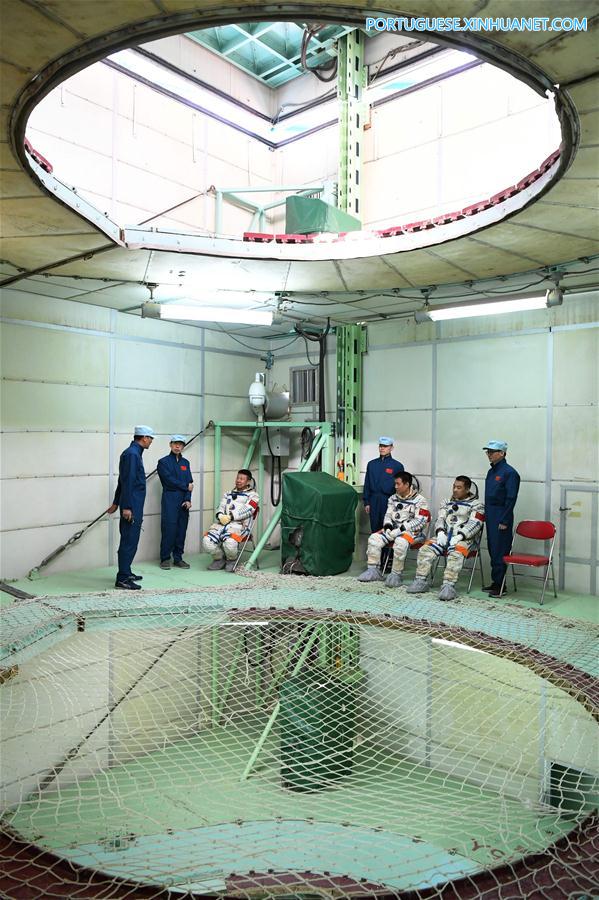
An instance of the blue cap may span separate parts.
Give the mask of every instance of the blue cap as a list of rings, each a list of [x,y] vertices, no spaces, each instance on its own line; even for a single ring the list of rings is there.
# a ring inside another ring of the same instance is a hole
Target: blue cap
[[[155,434],[154,430],[150,426],[138,425],[134,429],[134,437],[142,436],[154,438]]]
[[[481,449],[486,450],[502,451],[504,452],[508,450],[508,445],[506,442],[497,440],[492,440],[487,442],[487,444]]]
[[[186,445],[187,441],[187,440],[185,436],[178,434],[173,434],[170,438],[170,443],[177,442],[181,442]]]
[[[394,440],[392,437],[386,436],[380,436],[378,440],[379,445],[388,446],[393,446],[394,444]]]

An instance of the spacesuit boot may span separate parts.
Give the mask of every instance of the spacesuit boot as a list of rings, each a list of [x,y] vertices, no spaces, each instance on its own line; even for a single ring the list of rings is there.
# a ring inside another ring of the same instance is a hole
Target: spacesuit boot
[[[392,571],[385,579],[385,586],[394,588],[401,586],[403,582],[403,578],[401,573]]]
[[[457,593],[454,584],[451,582],[445,582],[442,587],[438,596],[438,599],[444,601],[450,601],[456,599]]]
[[[409,593],[419,593],[426,592],[431,588],[431,583],[429,578],[423,577],[417,575],[411,584],[407,586],[406,591]]]
[[[384,579],[379,568],[377,565],[368,565],[367,569],[359,576],[358,576],[357,580],[361,582],[367,582],[380,581]]]
[[[208,565],[207,570],[213,571],[218,570],[222,570],[226,565],[226,560],[222,557],[220,558],[216,558]]]

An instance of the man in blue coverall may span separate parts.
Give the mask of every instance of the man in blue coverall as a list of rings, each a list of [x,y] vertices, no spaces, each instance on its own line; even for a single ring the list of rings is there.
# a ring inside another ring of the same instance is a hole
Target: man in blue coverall
[[[108,512],[114,512],[120,507],[120,541],[118,551],[118,571],[115,583],[116,588],[128,590],[138,590],[142,587],[137,583],[142,577],[132,573],[131,565],[136,553],[140,536],[146,492],[146,478],[142,458],[143,451],[150,447],[154,437],[154,431],[147,426],[135,426],[133,440],[129,447],[121,454],[119,464],[119,477],[113,503]]]
[[[509,553],[512,546],[514,511],[520,484],[520,475],[505,459],[508,445],[505,441],[491,440],[483,448],[487,454],[491,468],[487,474],[485,485],[485,503],[487,542],[491,563],[491,584],[483,589],[488,592],[490,597],[502,597],[501,587],[507,568],[502,558]]]
[[[169,455],[160,459],[157,466],[157,472],[162,485],[160,567],[164,569],[171,569],[171,553],[176,568],[190,569],[189,564],[182,559],[191,503],[191,493],[193,489],[193,480],[189,461],[181,456],[186,443],[186,438],[180,434],[171,435]]]
[[[387,509],[389,499],[395,492],[395,477],[404,470],[403,464],[392,458],[394,443],[392,437],[379,436],[379,458],[370,461],[367,466],[364,483],[363,496],[364,508],[370,519],[371,529],[373,533],[381,530]]]

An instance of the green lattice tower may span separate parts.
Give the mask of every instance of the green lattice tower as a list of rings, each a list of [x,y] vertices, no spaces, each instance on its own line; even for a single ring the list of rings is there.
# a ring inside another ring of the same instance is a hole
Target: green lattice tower
[[[343,472],[344,480],[351,485],[357,485],[359,479],[362,412],[362,356],[367,346],[367,334],[366,327],[361,325],[349,325],[336,327],[337,353],[337,472]]]
[[[363,95],[366,79],[366,70],[364,64],[364,34],[359,30],[355,30],[338,41],[338,91],[340,134],[338,207],[342,210],[360,219],[362,218],[361,188],[362,142],[365,108]]]

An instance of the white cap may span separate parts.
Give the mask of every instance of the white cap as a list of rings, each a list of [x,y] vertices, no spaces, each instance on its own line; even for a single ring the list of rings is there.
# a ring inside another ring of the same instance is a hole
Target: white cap
[[[180,434],[174,434],[170,436],[170,441],[171,443],[176,442],[180,442],[186,445],[187,441],[186,437]]]
[[[136,437],[141,436],[154,438],[155,434],[153,429],[151,427],[143,425],[137,425],[134,429],[134,436]]]

